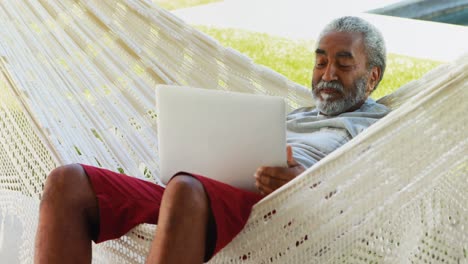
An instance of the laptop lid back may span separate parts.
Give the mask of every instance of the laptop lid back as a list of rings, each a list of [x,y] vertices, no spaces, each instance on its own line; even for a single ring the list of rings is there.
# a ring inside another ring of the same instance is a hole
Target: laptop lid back
[[[203,175],[245,190],[255,191],[255,180],[253,176],[259,166],[286,166],[286,136],[285,125],[286,111],[284,99],[279,97],[249,94],[166,85],[157,85],[156,93],[158,132],[158,144],[160,163],[160,177],[165,184],[176,173],[182,171]]]

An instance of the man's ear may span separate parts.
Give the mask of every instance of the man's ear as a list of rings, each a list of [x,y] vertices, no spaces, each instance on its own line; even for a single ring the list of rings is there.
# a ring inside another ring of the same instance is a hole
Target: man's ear
[[[373,68],[372,66],[367,84],[366,90],[366,94],[369,96],[375,88],[380,78],[381,74],[381,68],[376,66],[374,66]]]

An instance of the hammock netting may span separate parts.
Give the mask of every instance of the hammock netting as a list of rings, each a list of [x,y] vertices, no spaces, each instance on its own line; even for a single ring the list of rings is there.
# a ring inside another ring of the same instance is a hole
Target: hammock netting
[[[158,154],[154,88],[158,84],[170,84],[282,96],[286,99],[289,109],[313,105],[309,91],[231,49],[222,47],[218,42],[192,28],[150,1],[140,0],[59,0],[0,1],[0,68],[0,257],[8,256],[9,263],[32,263],[39,202],[46,175],[56,166],[77,162],[98,166],[158,182]],[[394,109],[389,115],[255,206],[244,230],[209,263],[468,263],[468,184],[467,89],[468,59],[466,55],[456,61],[441,66],[378,101]],[[120,239],[93,246],[93,263],[143,263],[151,243],[156,225],[141,225]]]

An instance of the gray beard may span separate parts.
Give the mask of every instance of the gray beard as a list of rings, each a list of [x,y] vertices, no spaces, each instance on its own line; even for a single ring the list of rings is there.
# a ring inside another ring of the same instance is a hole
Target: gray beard
[[[330,87],[334,88],[339,91],[343,92],[344,89],[341,83],[337,82],[328,82],[320,81],[315,88],[313,86],[313,97],[316,103],[317,109],[322,113],[326,115],[333,116],[338,115],[346,111],[359,103],[365,101],[366,97],[366,90],[367,76],[363,76],[355,82],[356,90],[356,94],[348,94],[343,98],[331,101],[329,100],[327,95],[322,95],[323,99],[324,100],[320,99],[318,95],[321,88]]]

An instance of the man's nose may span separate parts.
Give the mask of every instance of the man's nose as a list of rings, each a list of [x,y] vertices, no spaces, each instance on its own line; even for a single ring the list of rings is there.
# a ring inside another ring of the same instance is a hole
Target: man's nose
[[[338,79],[336,75],[336,69],[334,65],[333,64],[329,64],[325,69],[325,71],[323,75],[322,76],[322,80],[328,82],[333,81]]]

